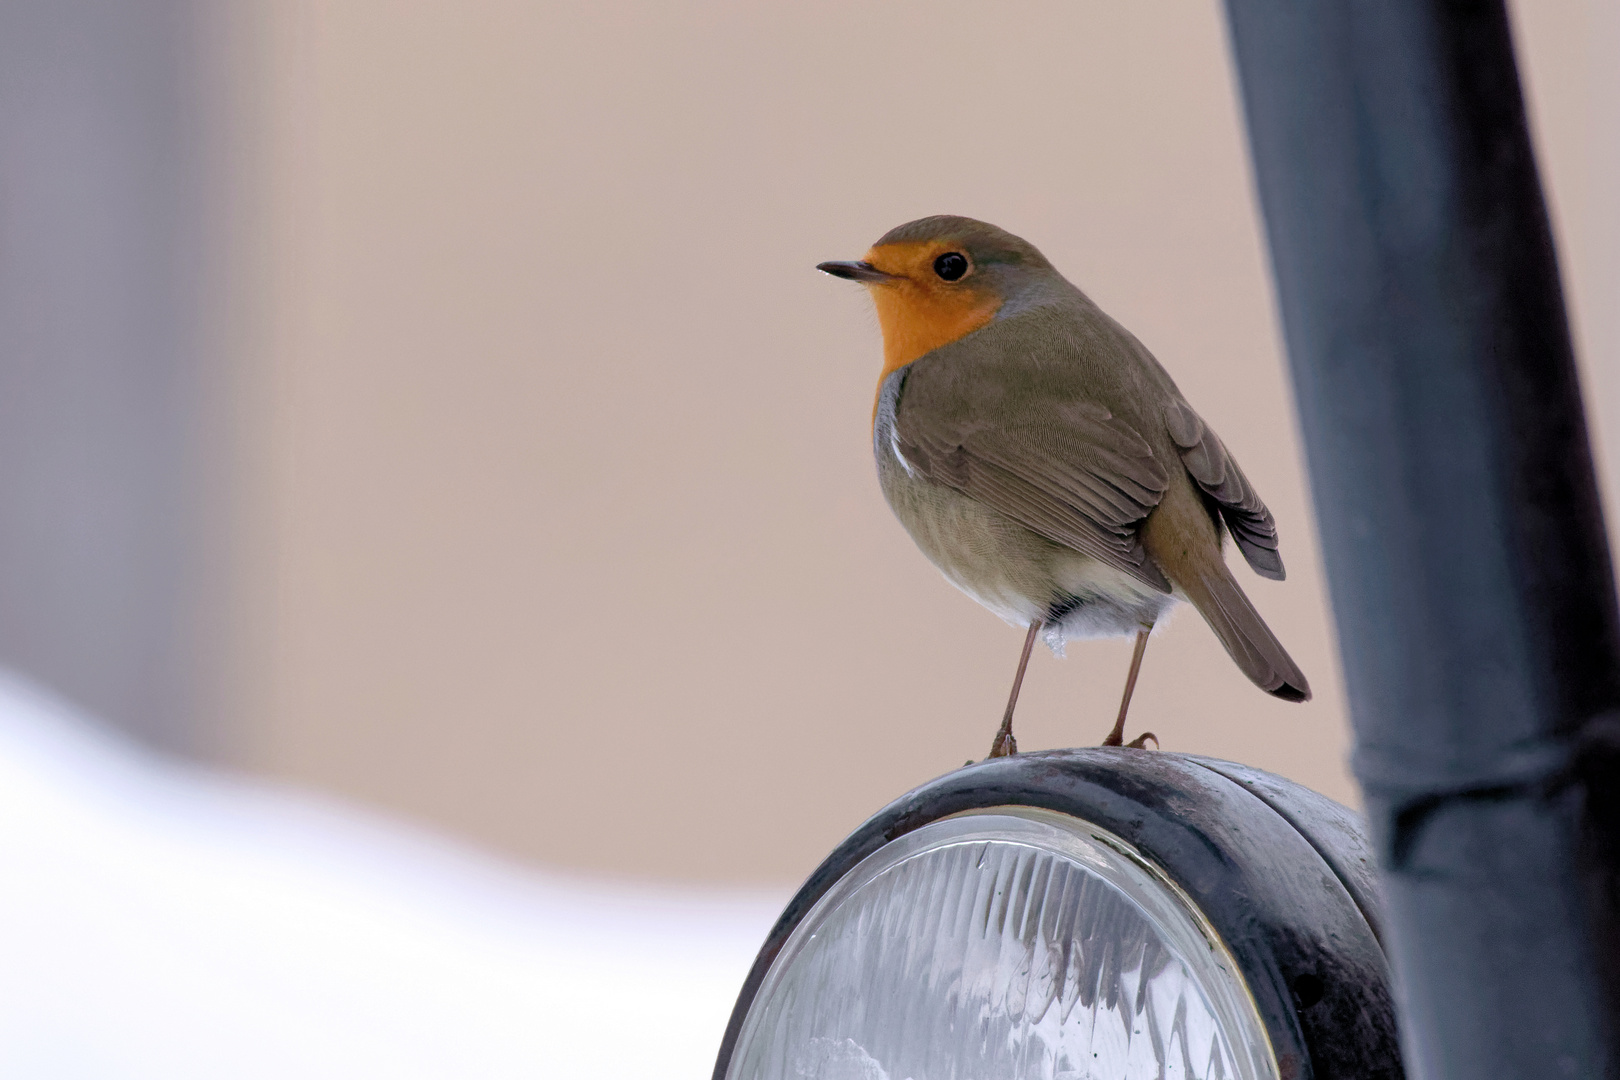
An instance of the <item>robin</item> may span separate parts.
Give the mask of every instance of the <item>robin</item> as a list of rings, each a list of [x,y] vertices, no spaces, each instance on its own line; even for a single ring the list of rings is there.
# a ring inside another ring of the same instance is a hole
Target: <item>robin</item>
[[[1031,650],[1039,634],[1057,655],[1069,639],[1135,635],[1135,646],[1117,718],[1103,745],[1122,746],[1126,715],[1151,631],[1178,600],[1192,603],[1241,669],[1260,689],[1291,702],[1310,699],[1308,681],[1261,618],[1227,567],[1221,548],[1228,532],[1254,572],[1276,581],[1285,578],[1274,520],[1221,441],[1187,403],[1169,375],[1140,342],[1061,275],[1033,245],[995,226],[961,216],[933,216],[899,226],[882,237],[859,262],[821,262],[818,270],[866,285],[876,305],[885,355],[874,407],[873,446],[884,496],[917,545],[953,584],[1008,622],[1027,629],[1011,693],[989,756],[1016,753],[1011,721]],[[1145,733],[1127,745],[1140,748],[1154,735]]]

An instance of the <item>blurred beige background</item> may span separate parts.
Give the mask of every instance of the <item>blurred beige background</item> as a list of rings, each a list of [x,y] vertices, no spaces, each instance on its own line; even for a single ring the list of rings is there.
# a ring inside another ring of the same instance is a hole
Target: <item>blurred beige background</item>
[[[1301,708],[1266,698],[1240,676],[1196,614],[1185,610],[1150,649],[1132,715],[1171,748],[1251,762],[1353,803],[1345,705],[1218,3],[544,4],[493,0],[290,0],[237,7],[222,21],[231,254],[222,342],[234,361],[232,618],[219,634],[231,761],[469,835],[522,857],[594,872],[715,880],[797,881],[863,817],[906,789],[985,753],[1004,701],[1021,636],[951,589],[914,549],[879,495],[867,440],[880,345],[861,290],[815,273],[817,260],[858,257],[888,227],[931,212],[969,213],[1023,234],[1151,347],[1239,458],[1281,523],[1289,581],[1239,578],[1312,679],[1317,700]],[[1594,0],[1533,0],[1515,10],[1587,363],[1615,345],[1614,93],[1613,16]],[[1125,642],[1075,643],[1063,661],[1037,653],[1018,716],[1024,749],[1096,743],[1111,722],[1129,654]],[[1613,381],[1588,372],[1594,401],[1611,402]]]

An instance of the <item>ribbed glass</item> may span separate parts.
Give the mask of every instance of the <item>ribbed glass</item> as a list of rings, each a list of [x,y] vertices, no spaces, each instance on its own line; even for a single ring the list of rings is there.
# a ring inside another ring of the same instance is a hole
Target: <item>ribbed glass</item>
[[[1118,838],[1063,814],[1003,808],[937,821],[885,845],[839,881],[793,931],[756,995],[732,1057],[727,1080],[1240,1080],[1276,1080],[1276,1063],[1247,987],[1223,944],[1177,887]]]

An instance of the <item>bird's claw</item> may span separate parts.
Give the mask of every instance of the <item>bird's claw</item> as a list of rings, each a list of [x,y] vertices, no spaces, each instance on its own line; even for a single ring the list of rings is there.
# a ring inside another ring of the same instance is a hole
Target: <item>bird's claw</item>
[[[1148,732],[1144,732],[1125,746],[1129,748],[1140,749],[1146,749],[1146,740],[1152,740],[1155,749],[1161,749],[1160,742],[1155,734]]]
[[[1018,752],[1016,740],[1009,730],[1008,732],[998,732],[986,760],[1014,755]]]

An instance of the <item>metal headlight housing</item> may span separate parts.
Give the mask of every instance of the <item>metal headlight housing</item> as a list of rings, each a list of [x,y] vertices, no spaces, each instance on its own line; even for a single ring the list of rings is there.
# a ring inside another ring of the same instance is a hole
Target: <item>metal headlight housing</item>
[[[1098,749],[1022,755],[961,769],[897,801],[857,830],[801,888],[764,946],[736,1006],[715,1073],[716,1080],[993,1080],[1165,1077],[1259,1080],[1401,1076],[1365,841],[1353,814],[1303,787],[1241,766],[1163,753]]]

